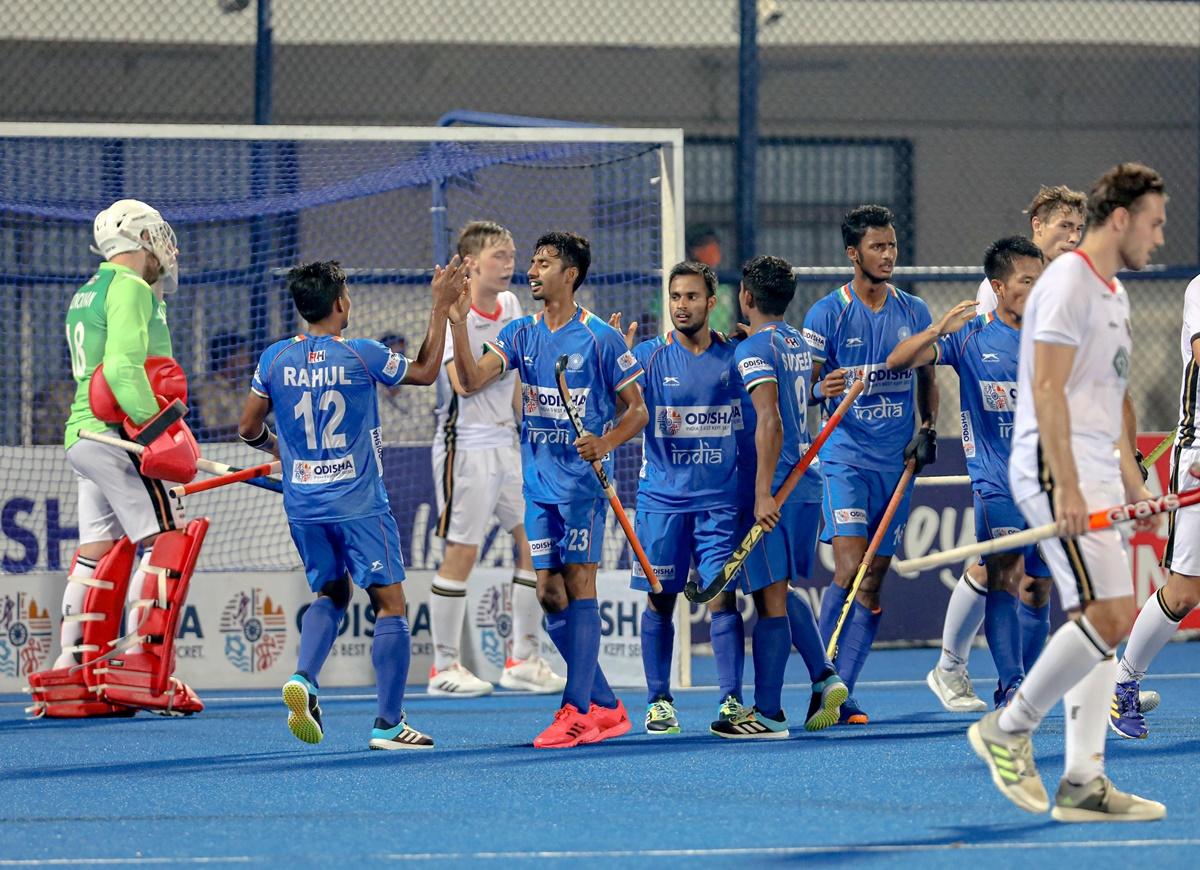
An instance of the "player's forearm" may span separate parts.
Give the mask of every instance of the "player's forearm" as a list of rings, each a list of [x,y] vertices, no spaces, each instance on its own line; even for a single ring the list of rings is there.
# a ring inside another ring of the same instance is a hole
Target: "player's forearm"
[[[634,437],[644,429],[649,419],[649,413],[643,401],[628,406],[611,431],[604,436],[604,440],[614,449]]]
[[[431,312],[430,319],[426,334],[416,358],[409,368],[405,378],[407,383],[419,385],[430,385],[435,381],[444,354],[447,322],[446,309],[435,305]]]
[[[1053,384],[1035,381],[1033,393],[1040,445],[1051,475],[1056,485],[1064,487],[1078,487],[1079,478],[1070,443],[1071,435],[1070,416],[1065,393],[1061,387]]]
[[[936,355],[933,348],[938,338],[937,326],[932,326],[925,330],[904,340],[892,350],[886,361],[886,365],[889,370],[904,370],[933,363]]]
[[[1137,421],[1136,410],[1127,391],[1123,401],[1123,437],[1118,446],[1123,485],[1127,493],[1138,492],[1144,484],[1140,465],[1137,459]]]
[[[755,431],[755,445],[757,460],[755,487],[756,496],[771,495],[774,474],[782,448],[782,426],[777,410],[775,414],[759,414]]]
[[[457,349],[452,360],[460,385],[465,392],[470,393],[480,390],[486,384],[479,364],[474,358],[470,350],[470,344],[466,321],[451,323],[452,335]],[[485,350],[484,357],[488,356]]]
[[[936,425],[940,402],[940,393],[936,380],[935,369],[933,365],[923,365],[916,369],[917,385],[917,406],[921,425],[932,428]]]
[[[126,335],[121,340],[110,334],[103,359],[103,375],[121,408],[135,424],[142,424],[158,413],[159,408],[145,370],[146,341],[139,342],[138,337]],[[142,339],[147,335],[143,330]]]

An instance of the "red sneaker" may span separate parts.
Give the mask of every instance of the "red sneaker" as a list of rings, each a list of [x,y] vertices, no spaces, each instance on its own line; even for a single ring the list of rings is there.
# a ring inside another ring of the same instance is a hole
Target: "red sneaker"
[[[632,723],[622,702],[618,698],[618,705],[614,708],[608,708],[592,703],[587,716],[595,725],[599,732],[598,741],[623,735],[631,729]]]
[[[568,748],[588,743],[594,743],[601,739],[600,731],[590,717],[581,714],[575,706],[568,703],[556,712],[553,723],[533,740],[534,748]]]

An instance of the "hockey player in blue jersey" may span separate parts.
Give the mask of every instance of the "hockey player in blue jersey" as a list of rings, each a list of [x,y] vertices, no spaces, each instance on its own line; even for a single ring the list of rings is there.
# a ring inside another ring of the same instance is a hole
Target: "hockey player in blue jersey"
[[[750,396],[745,422],[753,435],[753,462],[740,463],[739,486],[751,516],[744,516],[738,539],[757,520],[767,532],[747,559],[741,582],[742,590],[753,595],[758,617],[753,633],[755,676],[755,706],[725,705],[709,729],[718,736],[735,739],[784,738],[790,733],[781,698],[784,673],[793,639],[808,663],[816,661],[812,704],[805,722],[809,731],[833,725],[848,691],[824,655],[823,645],[811,613],[789,625],[789,581],[807,577],[813,565],[820,517],[817,507],[802,491],[813,484],[804,479],[781,507],[776,507],[774,495],[808,446],[807,413],[812,367],[811,353],[801,333],[782,320],[795,293],[796,283],[790,264],[778,257],[758,256],[744,264],[739,300],[750,321],[750,335],[735,348],[737,375]]]
[[[316,599],[303,614],[297,672],[283,686],[283,699],[289,710],[288,725],[296,738],[318,744],[324,736],[318,697],[318,674],[332,647],[352,593],[351,582],[365,589],[376,612],[372,653],[378,688],[378,711],[368,746],[380,750],[433,748],[433,740],[407,724],[402,707],[410,657],[410,637],[402,582],[405,577],[399,537],[382,480],[382,442],[375,385],[433,384],[441,364],[449,309],[466,291],[466,267],[456,256],[445,269],[434,269],[434,302],[428,331],[415,361],[410,361],[371,339],[344,339],[351,305],[344,272],[333,261],[304,264],[291,270],[286,280],[297,310],[308,324],[305,333],[272,344],[260,357],[238,429],[245,443],[279,456],[283,467],[283,502],[291,533]],[[279,433],[272,433],[265,420],[273,409]]]
[[[826,398],[816,382],[822,370],[846,369],[849,383],[863,377],[868,387],[824,446],[821,457],[825,483],[823,541],[833,544],[835,578],[821,600],[820,632],[828,645],[858,567],[909,458],[915,457],[918,471],[936,457],[937,390],[931,364],[912,371],[890,371],[885,364],[889,353],[900,341],[929,327],[932,321],[924,300],[899,290],[889,282],[897,258],[897,242],[892,213],[880,205],[863,205],[847,213],[841,228],[847,255],[854,267],[854,279],[815,303],[804,321],[804,335],[812,351],[817,399]],[[880,598],[883,580],[908,518],[910,487],[863,579],[839,639],[836,666],[851,693],[875,637],[882,612]],[[842,723],[866,724],[868,717],[852,696],[841,708]]]
[[[984,541],[1023,530],[1028,527],[1012,498],[1008,480],[1021,326],[1026,300],[1044,265],[1043,252],[1028,238],[1017,236],[1000,239],[988,248],[983,267],[998,301],[995,311],[975,317],[976,300],[966,300],[954,306],[934,325],[900,343],[888,356],[888,369],[901,370],[934,363],[953,367],[959,375],[962,443],[973,490],[976,540]],[[1017,600],[1023,576],[1048,579],[1051,575],[1035,546],[986,557],[987,586],[984,628],[999,679],[993,702],[998,707],[1007,702],[1023,678],[1022,639]],[[939,698],[951,695],[956,671],[938,665],[927,675],[927,682]]]
[[[632,351],[644,370],[643,389],[650,420],[643,439],[643,456],[637,500],[636,531],[664,591],[653,594],[643,571],[635,561],[630,585],[649,594],[641,620],[641,649],[647,684],[646,733],[671,735],[680,731],[670,684],[674,636],[673,612],[694,561],[703,586],[716,579],[735,546],[738,523],[738,442],[743,433],[743,400],[747,399],[735,373],[734,346],[724,335],[709,328],[709,318],[717,302],[717,277],[709,266],[687,260],[676,265],[669,274],[669,311],[674,328],[669,334],[639,343]],[[742,620],[734,601],[727,615],[718,616],[715,607],[712,644],[723,695],[733,694],[740,700],[745,634],[723,623]],[[618,315],[608,321],[619,329]]]
[[[643,370],[618,331],[575,302],[575,292],[586,278],[591,258],[589,242],[575,233],[551,232],[538,239],[528,272],[533,298],[544,302],[544,311],[512,321],[494,341],[487,342],[478,362],[469,354],[457,354],[453,360],[463,388],[476,391],[511,368],[518,371],[522,385],[522,466],[526,506],[525,523],[538,584],[538,596],[547,615],[547,632],[567,663],[567,684],[555,720],[533,741],[536,748],[566,748],[618,736],[632,727],[624,707],[609,686],[599,666],[600,620],[596,597],[596,573],[602,549],[607,503],[590,463],[602,461],[611,479],[611,452],[645,428],[648,413],[638,383]],[[586,432],[577,438],[561,401],[555,373],[556,360],[568,356],[565,375],[572,402],[580,409]],[[465,327],[466,305],[460,303],[450,318],[456,347],[469,347]]]

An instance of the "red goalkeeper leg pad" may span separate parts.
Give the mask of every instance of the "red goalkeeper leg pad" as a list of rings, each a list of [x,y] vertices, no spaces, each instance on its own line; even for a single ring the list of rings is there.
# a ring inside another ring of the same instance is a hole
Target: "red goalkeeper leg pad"
[[[201,711],[204,707],[192,690],[173,676],[175,664],[174,641],[185,602],[190,581],[209,522],[205,517],[189,522],[185,530],[164,532],[155,539],[139,599],[133,606],[138,610],[139,623],[123,639],[112,644],[114,649],[91,667],[89,676],[106,701],[168,714],[188,714]],[[134,653],[124,651],[138,644],[142,651]]]
[[[83,624],[81,642],[71,649],[79,659],[79,665],[29,674],[29,687],[34,703],[26,712],[50,718],[77,718],[133,715],[136,711],[123,705],[109,702],[100,696],[89,677],[92,665],[117,637],[136,547],[123,536],[99,562],[92,578],[70,578],[69,582],[83,583],[87,588],[81,612],[65,617]]]

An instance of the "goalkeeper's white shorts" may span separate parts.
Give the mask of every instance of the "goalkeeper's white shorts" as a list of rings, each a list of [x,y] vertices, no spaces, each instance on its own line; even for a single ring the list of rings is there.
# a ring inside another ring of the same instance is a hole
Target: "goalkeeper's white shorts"
[[[433,471],[438,513],[437,534],[451,542],[474,546],[482,544],[492,516],[496,518],[503,529],[510,531],[524,522],[525,503],[522,493],[521,455],[517,445],[489,448],[450,448],[449,455],[444,442],[435,441],[432,449]]]
[[[183,526],[183,513],[168,495],[168,486],[162,481],[142,476],[138,459],[121,448],[81,439],[67,450],[67,458],[76,475],[78,486],[78,520],[80,544],[119,539],[123,534],[136,543],[152,535]]]
[[[1053,537],[1040,542],[1038,546],[1044,561],[1051,571],[1064,612],[1080,609],[1089,602],[1133,595],[1133,584],[1126,534],[1132,527],[1125,525],[1095,531],[1069,539]],[[1080,482],[1080,489],[1090,512],[1121,504],[1125,501],[1123,487],[1119,481],[1094,482],[1085,480]],[[1018,507],[1031,528],[1054,522],[1051,493],[1039,493],[1018,503]]]
[[[1193,577],[1200,577],[1200,505],[1193,505],[1168,514],[1167,527],[1168,538],[1162,562],[1163,567],[1177,574]],[[1200,481],[1187,472],[1193,463],[1200,461],[1200,447],[1188,447],[1172,452],[1170,488],[1180,494],[1200,487]]]

